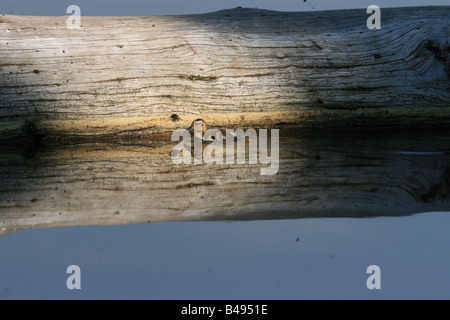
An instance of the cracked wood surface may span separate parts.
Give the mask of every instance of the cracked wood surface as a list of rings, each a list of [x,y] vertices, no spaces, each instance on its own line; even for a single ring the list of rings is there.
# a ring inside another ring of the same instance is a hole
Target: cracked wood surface
[[[139,17],[82,17],[81,29],[66,29],[67,17],[3,16],[0,25],[0,136],[7,138],[23,134],[24,120],[32,121],[40,133],[48,135],[97,135],[129,131],[158,132],[187,126],[193,119],[201,117],[216,127],[292,124],[304,127],[335,127],[413,125],[433,126],[447,123],[450,117],[450,6],[382,9],[382,30],[369,30],[366,26],[367,15],[363,9],[314,12],[276,12],[264,10],[239,8],[198,15]],[[178,123],[170,119],[174,113],[181,119]]]
[[[284,13],[252,9],[234,9],[199,15],[148,17],[83,17],[81,30],[66,29],[66,17],[0,16],[0,235],[28,228],[99,224],[115,224],[173,220],[262,219],[313,217],[335,217],[390,216],[450,209],[450,141],[448,130],[424,130],[445,128],[450,118],[449,7],[382,9],[382,30],[367,30],[365,10]],[[210,126],[219,128],[276,127],[281,129],[280,168],[275,176],[260,176],[261,165],[174,165],[169,156],[174,143],[168,142],[172,130],[189,126],[195,118],[203,118]],[[381,131],[392,126],[398,131]]]

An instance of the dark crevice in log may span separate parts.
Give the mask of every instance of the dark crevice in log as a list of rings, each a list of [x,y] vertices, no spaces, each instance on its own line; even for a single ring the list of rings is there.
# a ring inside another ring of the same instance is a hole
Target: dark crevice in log
[[[432,40],[427,40],[425,43],[425,48],[431,52],[432,52],[435,58],[439,61],[443,63],[444,68],[445,72],[450,79],[450,47],[446,47],[442,45],[436,43]]]
[[[443,201],[449,198],[450,196],[450,168],[448,168],[442,173],[441,178],[439,182],[431,186],[430,190],[425,194],[420,197],[420,200],[424,202],[424,203],[428,203],[434,201]]]

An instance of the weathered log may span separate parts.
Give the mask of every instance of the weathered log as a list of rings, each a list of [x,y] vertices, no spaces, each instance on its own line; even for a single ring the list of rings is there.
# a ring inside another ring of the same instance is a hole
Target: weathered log
[[[236,9],[201,15],[153,17],[83,17],[81,30],[66,28],[66,17],[1,16],[0,28],[0,235],[31,227],[131,223],[168,220],[243,219],[264,219],[314,217],[352,217],[411,214],[428,211],[450,210],[450,139],[448,131],[420,131],[415,128],[446,127],[450,119],[450,74],[449,25],[450,7],[382,9],[382,30],[367,30],[365,10],[345,10],[321,12],[283,13],[250,9]],[[165,141],[173,129],[187,127],[192,120],[201,117],[212,127],[225,128],[252,127],[281,128],[280,169],[275,176],[260,176],[261,165],[175,165],[169,156],[174,143]],[[324,130],[329,127],[348,128],[377,127],[375,131]],[[399,130],[386,132],[378,129],[394,126]],[[289,125],[304,128],[300,131],[289,129]]]
[[[239,8],[198,15],[146,17],[82,17],[81,29],[67,29],[67,17],[3,16],[0,25],[0,137],[11,137],[23,134],[23,128],[32,125],[36,132],[47,135],[97,135],[121,132],[133,135],[183,127],[200,116],[213,126],[271,126],[287,123],[308,127],[337,127],[411,125],[443,125],[450,119],[450,6],[382,9],[382,30],[369,30],[366,25],[367,13],[363,9],[288,13]]]

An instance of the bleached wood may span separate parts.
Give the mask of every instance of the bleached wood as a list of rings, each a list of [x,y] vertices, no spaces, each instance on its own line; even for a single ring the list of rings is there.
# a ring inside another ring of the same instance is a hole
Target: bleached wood
[[[382,30],[369,30],[366,25],[367,14],[364,9],[289,13],[240,8],[199,15],[139,17],[82,17],[80,29],[67,29],[66,22],[69,17],[3,16],[0,25],[0,137],[16,136],[27,119],[34,122],[38,131],[48,135],[95,135],[116,132],[153,132],[186,126],[195,118],[202,117],[213,126],[248,125],[271,126],[288,123],[309,127],[387,126],[398,125],[440,125],[450,120],[450,7],[415,7],[407,8],[382,9]],[[171,114],[177,114],[182,121],[173,123]]]
[[[250,219],[302,217],[403,215],[436,210],[449,210],[450,187],[449,142],[447,132],[431,133],[417,128],[445,128],[450,118],[449,7],[382,9],[382,30],[367,30],[365,10],[286,13],[240,8],[201,15],[146,17],[83,17],[81,30],[66,29],[66,17],[0,16],[0,235],[26,228],[97,224],[115,224],[170,220]],[[185,128],[198,117],[205,119],[210,127],[230,128],[249,127],[281,128],[280,171],[274,176],[260,176],[261,165],[222,165],[176,166],[170,160],[170,132],[177,128]],[[352,133],[324,130],[330,128],[383,128],[397,126],[399,131],[384,133],[378,130]],[[311,131],[288,131],[289,125],[319,129]],[[405,127],[412,128],[413,137],[404,134]]]

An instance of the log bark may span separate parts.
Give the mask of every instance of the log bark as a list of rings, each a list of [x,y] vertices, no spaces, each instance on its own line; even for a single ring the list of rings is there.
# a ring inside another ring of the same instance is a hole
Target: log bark
[[[57,17],[3,16],[0,25],[0,137],[20,136],[31,122],[36,131],[46,135],[99,135],[122,132],[134,136],[143,132],[157,132],[187,126],[193,119],[201,117],[215,127],[244,126],[273,126],[283,124],[293,124],[305,127],[391,126],[395,125],[430,126],[447,124],[450,117],[450,6],[382,9],[382,29],[370,31],[366,25],[367,14],[364,9],[289,13],[240,8],[199,15],[144,17],[82,17],[80,29],[67,29],[66,22],[69,16]]]

